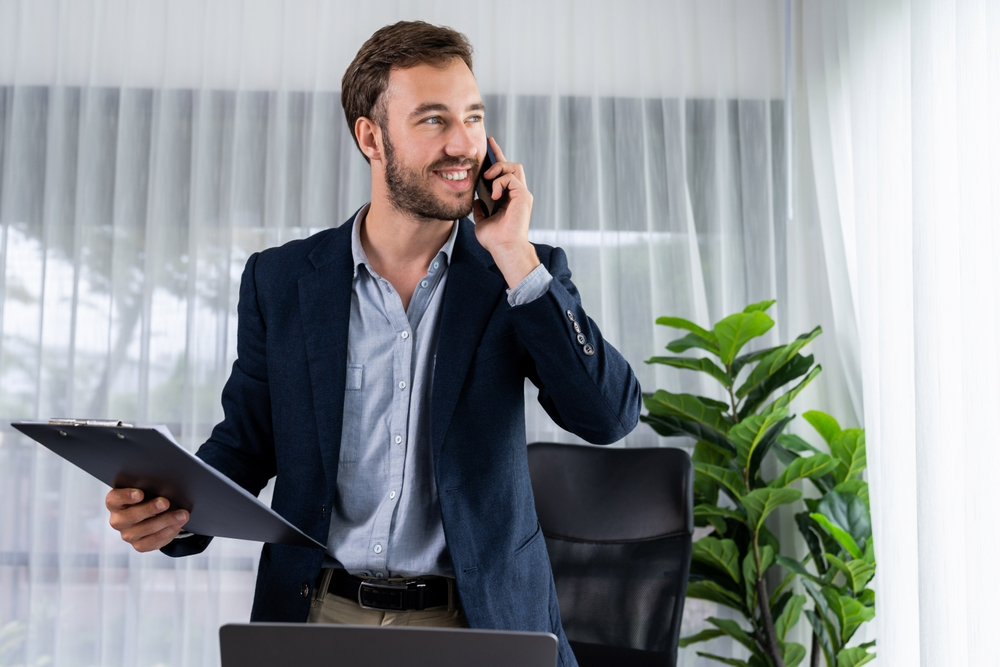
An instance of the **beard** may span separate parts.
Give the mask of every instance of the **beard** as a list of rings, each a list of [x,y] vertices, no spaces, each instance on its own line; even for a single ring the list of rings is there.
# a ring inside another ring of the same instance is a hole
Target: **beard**
[[[390,204],[399,211],[421,218],[439,220],[456,220],[467,216],[472,212],[473,202],[473,188],[466,192],[444,197],[437,196],[425,181],[422,173],[415,169],[406,168],[398,159],[386,128],[382,128],[385,159],[385,176]],[[467,167],[474,182],[478,176],[481,166],[459,158],[454,158],[437,161],[427,171],[452,167]]]

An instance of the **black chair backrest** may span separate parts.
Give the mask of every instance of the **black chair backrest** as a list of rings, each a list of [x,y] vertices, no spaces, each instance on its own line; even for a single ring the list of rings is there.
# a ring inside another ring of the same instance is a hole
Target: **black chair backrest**
[[[693,469],[686,451],[670,448],[625,449],[536,442],[528,447],[528,459],[538,517],[544,534],[553,568],[564,629],[570,642],[666,654],[661,664],[674,665],[690,562],[693,521]]]

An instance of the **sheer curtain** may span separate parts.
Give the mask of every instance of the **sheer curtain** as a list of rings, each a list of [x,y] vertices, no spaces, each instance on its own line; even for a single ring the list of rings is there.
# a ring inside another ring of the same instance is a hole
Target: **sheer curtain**
[[[476,46],[476,73],[488,107],[488,127],[511,158],[524,163],[535,200],[532,239],[565,247],[589,313],[633,365],[645,388],[697,389],[683,373],[642,363],[672,337],[652,321],[668,313],[706,323],[756,300],[778,297],[776,338],[787,339],[821,322],[829,335],[816,347],[827,371],[800,401],[844,407],[843,421],[857,421],[848,357],[843,353],[820,228],[811,203],[790,222],[788,175],[783,67],[784,6],[779,0],[712,0],[470,3],[276,0],[134,1],[0,0],[0,604],[0,624],[15,641],[0,652],[0,665],[217,665],[217,627],[248,616],[259,545],[219,539],[205,554],[181,560],[132,553],[108,526],[103,501],[106,488],[9,429],[9,421],[71,415],[168,424],[183,445],[195,449],[222,414],[218,396],[234,357],[238,279],[249,253],[341,223],[368,198],[368,169],[350,139],[339,103],[339,79],[357,48],[375,29],[394,20],[419,18],[461,29]],[[537,408],[529,385],[528,440],[569,440]],[[691,600],[684,622],[689,630],[717,608]],[[622,445],[657,446],[665,443],[642,425]],[[692,651],[682,653],[682,665],[704,664]],[[808,142],[798,142],[794,154],[807,157]],[[740,651],[719,640],[715,653]]]
[[[995,379],[1000,372],[996,342],[1000,281],[996,260],[1000,247],[1000,125],[996,120],[1000,102],[1000,5],[990,1],[881,0],[866,3],[832,2],[806,4],[803,21],[810,130],[825,237],[838,238],[851,286],[841,291],[859,326],[875,537],[879,551],[877,636],[883,665],[994,665],[1000,575],[984,563],[1000,550],[1000,539],[992,526],[993,484],[998,457],[990,420],[1000,397]]]

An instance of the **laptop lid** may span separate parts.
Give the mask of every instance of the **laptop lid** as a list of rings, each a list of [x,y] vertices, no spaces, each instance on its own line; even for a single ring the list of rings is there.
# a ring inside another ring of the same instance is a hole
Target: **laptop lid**
[[[249,624],[228,624],[220,627],[221,667],[272,667],[286,665],[301,667],[372,667],[376,665],[393,665],[411,667],[556,667],[558,642],[555,635],[548,633],[436,628],[360,626],[315,624],[253,623]]]

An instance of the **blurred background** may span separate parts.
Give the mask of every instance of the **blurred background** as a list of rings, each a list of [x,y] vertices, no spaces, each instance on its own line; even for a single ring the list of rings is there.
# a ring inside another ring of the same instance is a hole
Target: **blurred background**
[[[859,283],[842,240],[821,224],[829,185],[816,185],[802,67],[804,42],[823,57],[825,26],[836,28],[813,9],[814,33],[798,2],[775,0],[512,0],[507,2],[236,0],[0,0],[0,665],[218,665],[218,625],[248,618],[260,545],[220,539],[203,555],[178,560],[134,553],[107,524],[103,485],[12,430],[10,421],[69,416],[166,424],[183,445],[195,450],[222,416],[219,395],[234,358],[239,277],[249,253],[341,224],[368,199],[369,169],[350,138],[338,96],[341,75],[360,45],[382,24],[418,18],[464,31],[475,46],[475,72],[487,106],[487,126],[511,160],[523,162],[535,200],[531,239],[565,248],[589,315],[632,364],[644,388],[711,392],[675,369],[644,364],[677,334],[653,323],[660,315],[677,315],[706,325],[753,302],[774,298],[776,327],[762,344],[777,344],[821,324],[825,331],[814,350],[825,371],[800,399],[801,409],[819,405],[847,426],[862,423],[856,302]],[[528,441],[572,441],[538,407],[529,383]],[[642,425],[618,446],[676,446]],[[720,610],[703,601],[690,600],[683,634]],[[741,655],[722,638],[710,647],[717,654]],[[682,649],[680,665],[711,664]]]

